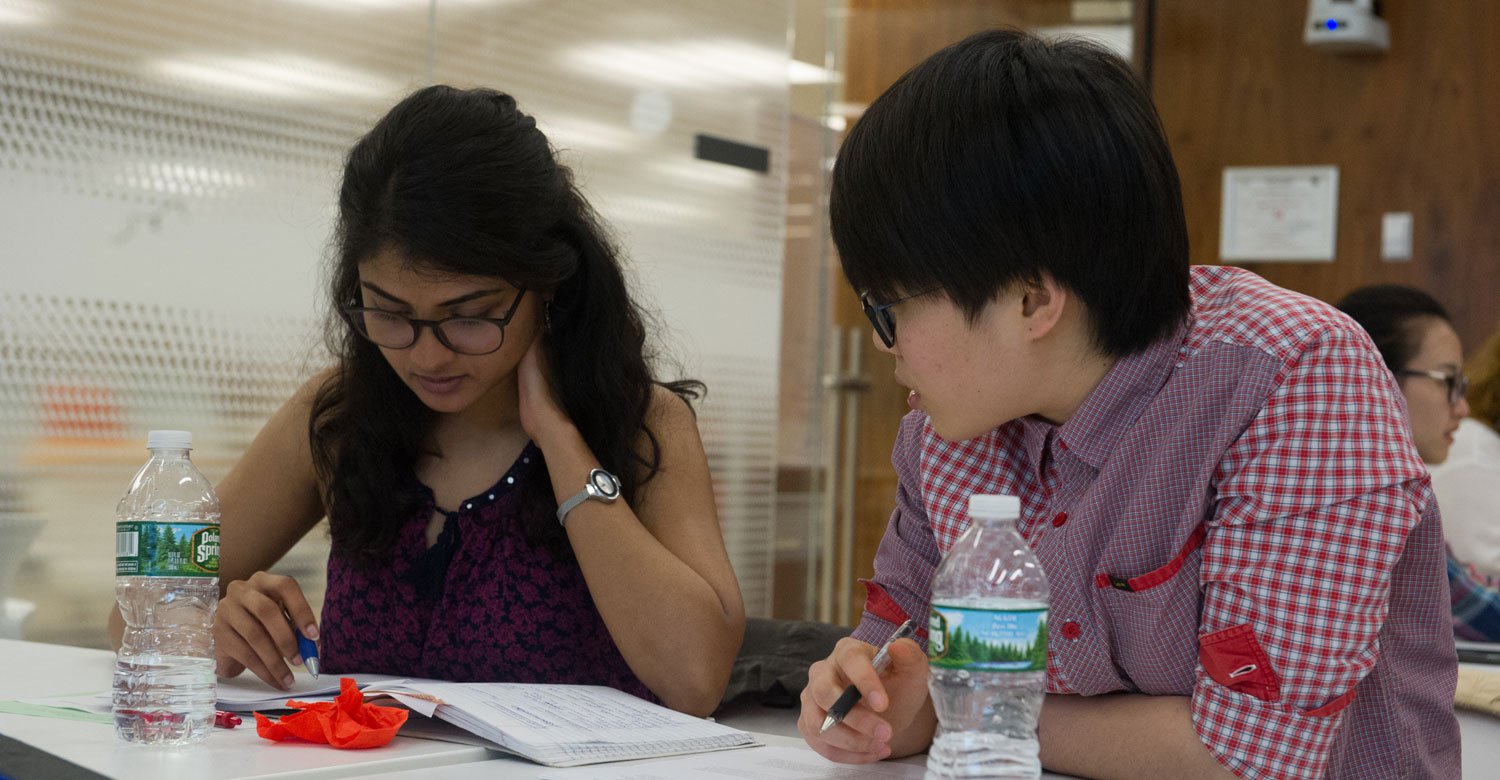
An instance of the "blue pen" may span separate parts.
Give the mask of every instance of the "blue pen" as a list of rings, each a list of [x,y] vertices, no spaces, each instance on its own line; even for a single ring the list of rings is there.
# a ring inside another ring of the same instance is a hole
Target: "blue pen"
[[[315,643],[304,636],[300,630],[294,629],[300,653],[305,667],[315,678],[319,677],[319,664],[318,651]]]

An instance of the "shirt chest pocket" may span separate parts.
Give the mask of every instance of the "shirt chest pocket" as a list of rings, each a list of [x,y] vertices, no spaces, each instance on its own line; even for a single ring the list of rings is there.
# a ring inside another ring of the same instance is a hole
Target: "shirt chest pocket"
[[[1205,531],[1200,524],[1173,555],[1158,566],[1141,571],[1117,571],[1106,569],[1095,574],[1094,583],[1097,602],[1106,619],[1112,659],[1120,674],[1142,692],[1151,694],[1189,695],[1194,687],[1198,645],[1197,641],[1202,599],[1199,575]]]

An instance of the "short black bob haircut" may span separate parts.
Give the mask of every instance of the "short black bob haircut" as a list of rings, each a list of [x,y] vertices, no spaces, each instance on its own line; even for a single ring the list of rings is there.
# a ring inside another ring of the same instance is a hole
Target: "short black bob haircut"
[[[935,54],[906,73],[866,110],[841,146],[833,173],[829,220],[845,275],[857,292],[870,294],[877,303],[939,288],[973,320],[1003,291],[1050,276],[1085,303],[1097,348],[1113,357],[1134,353],[1173,333],[1190,316],[1188,242],[1178,175],[1152,101],[1123,60],[1098,45],[1077,38],[1050,42],[1018,30],[1002,29],[976,34]]]

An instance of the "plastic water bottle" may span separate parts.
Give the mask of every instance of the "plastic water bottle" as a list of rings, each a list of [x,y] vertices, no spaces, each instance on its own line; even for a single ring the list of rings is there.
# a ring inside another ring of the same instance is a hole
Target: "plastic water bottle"
[[[113,713],[120,741],[157,745],[180,745],[204,740],[212,727],[216,700],[215,667],[212,625],[218,597],[219,537],[219,503],[212,486],[190,460],[191,434],[185,431],[151,431],[148,437],[149,461],[138,471],[117,508],[116,541],[116,598],[125,626],[113,681]]]
[[[1016,496],[972,495],[969,504],[970,526],[944,557],[934,577],[929,630],[929,689],[940,725],[929,754],[927,778],[1038,778],[1041,772],[1036,727],[1045,691],[1047,644],[1048,585],[1036,557],[1015,528],[1021,506]]]

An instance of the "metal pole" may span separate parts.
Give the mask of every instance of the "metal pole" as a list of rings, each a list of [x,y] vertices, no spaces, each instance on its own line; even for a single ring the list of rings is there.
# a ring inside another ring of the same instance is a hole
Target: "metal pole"
[[[809,574],[809,600],[813,594],[814,572],[816,576],[817,609],[816,619],[821,622],[830,622],[833,614],[835,547],[835,529],[838,496],[834,476],[841,461],[838,433],[844,391],[842,387],[842,329],[834,328],[827,339],[827,372],[823,379],[827,408],[824,421],[827,431],[824,439],[822,472],[819,479],[821,491],[820,499],[822,510],[818,514],[817,526],[809,528],[810,553],[808,558]]]
[[[857,489],[859,395],[865,390],[867,383],[861,373],[863,347],[866,336],[863,328],[853,327],[848,330],[848,371],[844,389],[848,396],[844,401],[843,459],[840,471],[840,531],[839,554],[838,624],[850,625],[851,595],[854,576],[853,563],[856,514],[855,500]]]

